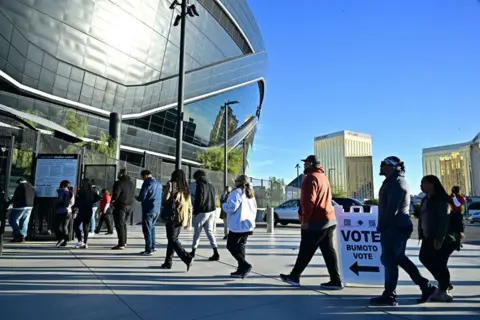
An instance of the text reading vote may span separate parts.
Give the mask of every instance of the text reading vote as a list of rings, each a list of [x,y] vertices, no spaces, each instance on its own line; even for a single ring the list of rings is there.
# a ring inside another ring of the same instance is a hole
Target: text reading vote
[[[348,242],[349,241],[351,240],[355,242],[372,242],[376,243],[380,242],[380,233],[375,231],[369,231],[365,230],[361,231],[355,230],[354,231],[350,230],[342,230],[341,232],[344,240]]]

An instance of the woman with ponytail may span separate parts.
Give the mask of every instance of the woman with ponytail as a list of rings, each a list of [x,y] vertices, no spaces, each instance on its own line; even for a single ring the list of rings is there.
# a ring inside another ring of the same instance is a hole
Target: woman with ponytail
[[[223,211],[227,214],[227,220],[229,232],[227,242],[227,248],[232,255],[238,262],[238,269],[230,275],[233,277],[245,279],[252,270],[252,265],[246,261],[246,245],[249,235],[251,235],[255,227],[255,221],[257,213],[257,204],[254,196],[254,192],[250,184],[250,179],[245,175],[240,175],[235,181],[235,188],[230,194],[227,200],[222,206]]]

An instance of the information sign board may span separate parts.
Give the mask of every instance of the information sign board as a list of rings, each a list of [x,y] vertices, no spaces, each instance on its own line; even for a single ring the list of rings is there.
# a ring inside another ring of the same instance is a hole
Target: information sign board
[[[57,197],[57,190],[61,181],[68,180],[74,189],[77,181],[79,161],[78,155],[58,154],[38,154],[36,161],[35,179],[36,197]]]

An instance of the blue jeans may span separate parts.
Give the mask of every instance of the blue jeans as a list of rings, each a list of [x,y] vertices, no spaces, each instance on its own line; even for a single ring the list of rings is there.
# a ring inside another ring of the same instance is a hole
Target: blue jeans
[[[385,288],[383,296],[396,297],[396,288],[398,283],[399,271],[398,267],[401,267],[410,277],[415,284],[419,286],[422,291],[429,286],[429,281],[420,274],[420,272],[416,266],[406,255],[407,242],[410,237],[413,230],[413,226],[397,229],[390,229],[381,233],[381,249],[382,247],[381,261],[385,268]]]
[[[98,208],[99,207],[93,207],[92,211],[93,211],[92,217],[90,223],[89,233],[93,233],[95,230],[96,226],[96,222],[95,215]],[[80,231],[83,232],[83,222],[80,226]]]
[[[21,208],[17,209],[15,208],[11,210],[9,218],[9,223],[13,230],[13,234],[14,238],[26,238],[27,236],[30,217],[32,210],[31,206],[30,208]]]
[[[145,213],[143,214],[142,215],[142,230],[144,235],[145,241],[145,251],[148,252],[153,252],[155,248],[156,236],[156,230],[155,226],[159,213]]]

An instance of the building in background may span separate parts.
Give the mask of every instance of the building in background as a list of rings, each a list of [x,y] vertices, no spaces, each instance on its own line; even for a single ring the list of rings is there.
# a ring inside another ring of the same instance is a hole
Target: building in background
[[[9,0],[0,2],[0,104],[25,112],[34,112],[39,116],[62,125],[67,111],[72,111],[88,120],[88,139],[97,140],[102,132],[108,134],[110,112],[121,113],[122,121],[120,159],[140,166],[146,157],[172,164],[175,160],[180,33],[180,28],[173,25],[180,6],[174,12],[169,8],[173,0],[87,1],[35,1]],[[233,148],[240,145],[244,139],[252,141],[260,114],[264,93],[267,56],[260,31],[246,0],[196,0],[195,4],[200,16],[187,21],[185,60],[185,123],[183,131],[183,160],[186,165],[198,166],[197,155],[206,149],[223,145],[222,107],[227,100],[240,101],[229,109],[230,122],[228,147]]]
[[[342,131],[333,133],[314,138],[314,150],[315,154],[321,162],[329,179],[333,190],[337,192],[344,191],[348,197],[352,197],[358,199],[373,199],[374,195],[372,149],[371,135],[347,131]]]
[[[435,175],[440,178],[441,182],[448,191],[455,185],[460,186],[461,192],[467,196],[480,195],[480,134],[477,134],[472,140],[464,143],[422,149],[423,175]]]

